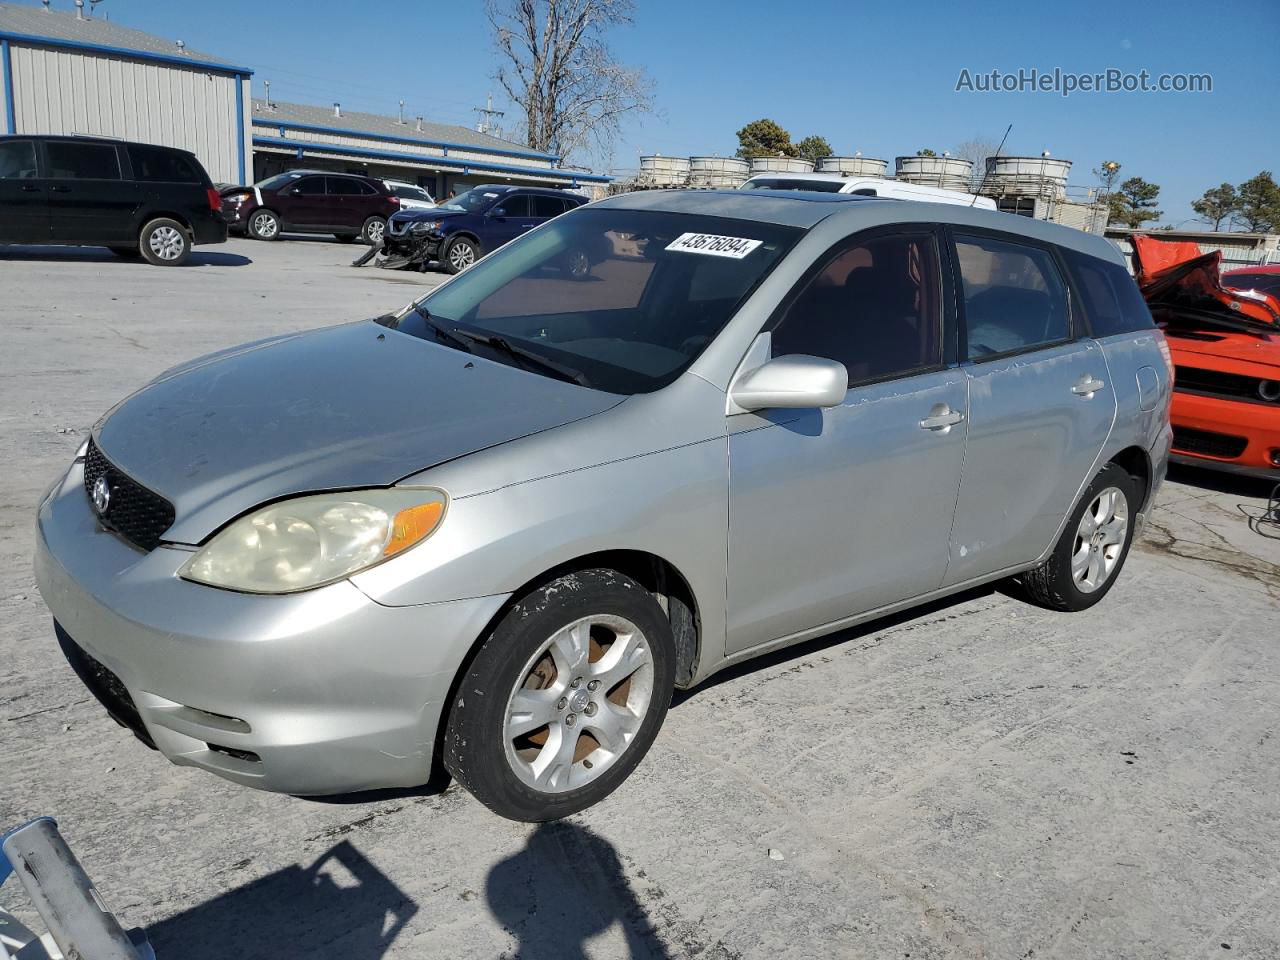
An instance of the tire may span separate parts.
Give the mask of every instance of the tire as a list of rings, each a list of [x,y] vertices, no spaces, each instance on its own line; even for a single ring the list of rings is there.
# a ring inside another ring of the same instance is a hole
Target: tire
[[[1141,504],[1138,482],[1116,463],[1109,463],[1092,481],[1073,510],[1058,542],[1046,562],[1019,577],[1028,599],[1041,606],[1058,611],[1081,611],[1098,603],[1113,587],[1128,555],[1134,532],[1134,519]],[[1084,522],[1087,513],[1091,521]]]
[[[139,250],[142,256],[149,264],[160,266],[176,266],[184,263],[191,251],[191,238],[185,226],[175,220],[168,218],[158,218],[146,223],[140,234]]]
[[[474,241],[467,237],[457,236],[448,241],[442,252],[441,263],[446,272],[450,274],[456,274],[470,267],[481,255],[478,247]]]
[[[612,793],[640,763],[665,719],[674,686],[675,648],[668,619],[654,597],[635,581],[613,570],[593,569],[561,576],[520,598],[492,630],[461,677],[447,721],[443,755],[444,766],[473,795],[498,815],[517,821],[540,822],[558,819],[590,807]],[[611,652],[617,643],[625,644],[615,657]]]
[[[587,280],[591,275],[592,263],[587,251],[576,247],[567,253],[565,259],[564,271],[572,280]]]
[[[358,236],[357,234],[335,234],[335,237],[338,242],[345,243],[353,243],[357,240]]]
[[[359,235],[362,241],[372,246],[380,245],[386,230],[386,220],[376,216],[371,216],[364,223]]]
[[[139,259],[141,255],[140,247],[132,245],[114,245],[107,248],[115,255],[123,259]]]
[[[275,241],[279,239],[281,230],[281,222],[278,215],[272,210],[261,208],[252,212],[249,217],[247,229],[248,235],[257,240],[268,241]]]

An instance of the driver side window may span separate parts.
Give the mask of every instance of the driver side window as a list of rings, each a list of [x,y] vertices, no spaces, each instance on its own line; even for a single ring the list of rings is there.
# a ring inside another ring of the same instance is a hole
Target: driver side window
[[[942,362],[941,281],[937,243],[932,233],[900,233],[855,240],[837,250],[792,299],[772,332],[772,355],[806,354],[842,362],[849,373],[850,385],[901,376],[939,366]]]

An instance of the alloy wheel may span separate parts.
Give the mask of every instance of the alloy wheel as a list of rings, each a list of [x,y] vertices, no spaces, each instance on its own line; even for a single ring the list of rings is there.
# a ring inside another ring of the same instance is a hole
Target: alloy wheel
[[[1107,487],[1096,496],[1085,511],[1078,526],[1074,548],[1071,557],[1071,573],[1076,587],[1083,593],[1092,593],[1105,584],[1114,572],[1123,553],[1128,529],[1128,502],[1123,492],[1115,487]]]
[[[601,614],[581,618],[561,628],[548,639],[522,669],[506,705],[503,736],[508,764],[523,784],[543,793],[562,793],[589,784],[618,761],[638,734],[652,702],[654,683],[653,656],[646,637],[633,622],[617,615]]]
[[[464,241],[452,245],[448,254],[450,263],[456,270],[463,270],[474,264],[476,258],[474,248],[468,243]]]
[[[385,224],[381,221],[374,221],[369,224],[366,231],[368,241],[374,245],[378,244],[383,240],[385,233]]]
[[[271,214],[261,213],[254,217],[253,222],[254,231],[260,236],[267,238],[275,236],[278,231],[278,224],[276,220]]]

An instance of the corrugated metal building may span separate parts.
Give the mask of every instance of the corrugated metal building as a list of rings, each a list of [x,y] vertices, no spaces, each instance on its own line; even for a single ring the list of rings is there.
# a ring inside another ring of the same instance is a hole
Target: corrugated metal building
[[[243,183],[250,172],[250,70],[148,34],[74,13],[0,2],[0,99],[4,109],[4,133],[98,135],[175,146],[195,152],[215,182]]]
[[[608,182],[609,177],[563,169],[560,158],[461,126],[430,123],[420,117],[406,118],[345,111],[339,104],[323,107],[256,99],[252,103],[252,119],[255,180],[295,167],[335,170],[417,182],[437,197],[481,183],[501,182],[569,188]]]

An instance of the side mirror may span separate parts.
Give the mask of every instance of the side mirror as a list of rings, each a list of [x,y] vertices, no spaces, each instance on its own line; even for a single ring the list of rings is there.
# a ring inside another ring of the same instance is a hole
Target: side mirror
[[[836,406],[843,402],[848,388],[848,374],[843,364],[827,359],[797,354],[772,359],[743,376],[734,385],[731,392],[731,400],[744,411],[751,411],[772,408],[822,408]]]
[[[506,217],[506,212],[504,208],[499,207],[493,209],[489,212],[489,216],[495,218],[500,219]]]

